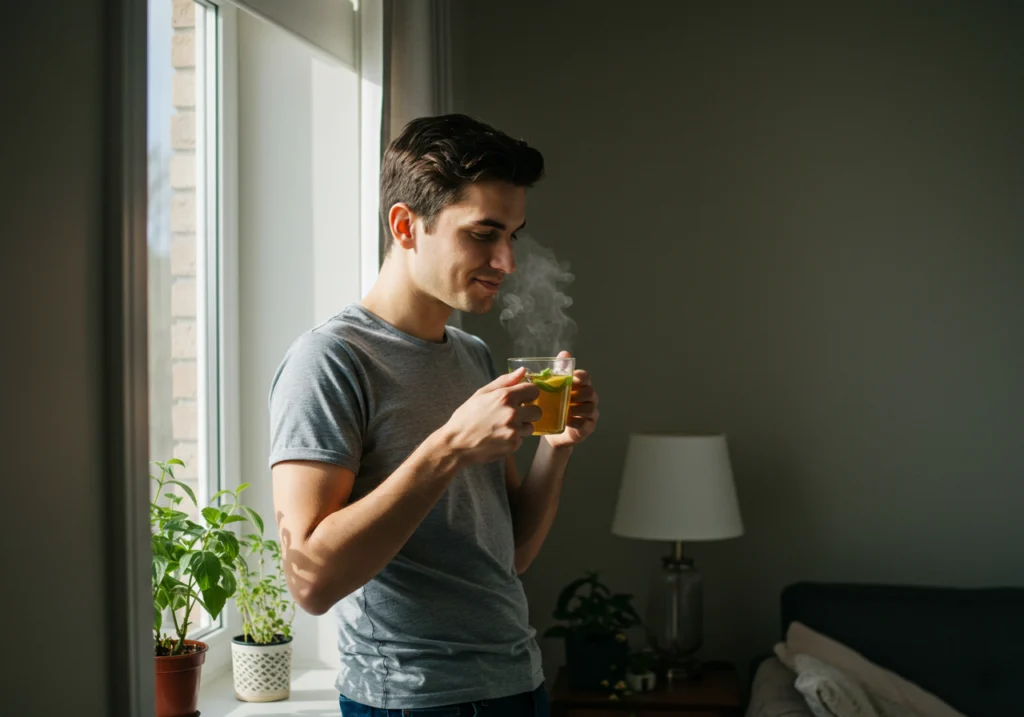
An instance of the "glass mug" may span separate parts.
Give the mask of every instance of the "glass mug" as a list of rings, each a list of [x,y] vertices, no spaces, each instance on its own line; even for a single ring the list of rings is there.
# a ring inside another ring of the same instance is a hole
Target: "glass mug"
[[[507,362],[509,374],[522,367],[526,367],[526,374],[523,380],[534,383],[540,390],[539,397],[529,405],[538,405],[542,411],[542,416],[534,424],[534,436],[563,433],[567,420],[575,366],[575,358],[537,357],[527,358],[509,358]]]

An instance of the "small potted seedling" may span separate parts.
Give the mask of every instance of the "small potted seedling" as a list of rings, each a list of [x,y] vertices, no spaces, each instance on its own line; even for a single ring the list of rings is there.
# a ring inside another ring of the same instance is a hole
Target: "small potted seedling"
[[[634,692],[644,692],[654,690],[656,682],[656,672],[659,662],[657,654],[649,648],[632,653],[627,660],[626,682]]]
[[[291,686],[292,636],[291,629],[295,614],[295,606],[290,596],[281,566],[281,552],[278,542],[263,537],[264,525],[260,522],[256,524],[259,533],[246,536],[247,555],[238,557],[238,587],[236,604],[242,619],[243,633],[232,640],[232,663],[234,687],[237,700],[250,702],[268,702],[289,699]]]

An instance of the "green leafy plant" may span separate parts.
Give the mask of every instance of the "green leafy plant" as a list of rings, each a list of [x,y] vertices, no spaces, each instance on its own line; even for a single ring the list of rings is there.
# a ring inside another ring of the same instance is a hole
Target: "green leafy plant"
[[[263,534],[263,525],[260,521],[256,526],[260,533],[247,535],[248,558],[240,556],[237,562],[238,574],[238,590],[235,600],[243,620],[243,638],[245,642],[260,645],[270,645],[285,642],[291,637],[291,627],[295,614],[295,606],[290,596],[281,565],[281,553],[279,544],[275,540],[266,539]]]
[[[174,476],[174,467],[185,467],[180,459],[153,463],[160,468],[160,476],[150,476],[155,483],[150,509],[155,650],[157,656],[177,655],[190,651],[185,642],[196,606],[202,607],[215,620],[237,588],[234,572],[240,549],[238,538],[229,527],[233,523],[250,521],[262,527],[262,519],[254,510],[239,504],[239,496],[250,484],[243,484],[233,491],[223,490],[211,497],[211,504],[200,511],[202,524],[195,522],[179,508],[185,496],[199,509],[194,492]],[[168,612],[173,623],[173,634],[163,634],[164,615]],[[180,488],[186,496],[171,493],[172,485]],[[221,505],[220,498],[231,498],[230,502]]]
[[[571,582],[560,593],[553,617],[562,623],[549,628],[545,633],[545,637],[578,637],[597,638],[606,637],[624,642],[626,638],[624,630],[643,623],[632,604],[633,595],[622,593],[615,594],[600,580],[598,572],[590,571],[586,575]]]

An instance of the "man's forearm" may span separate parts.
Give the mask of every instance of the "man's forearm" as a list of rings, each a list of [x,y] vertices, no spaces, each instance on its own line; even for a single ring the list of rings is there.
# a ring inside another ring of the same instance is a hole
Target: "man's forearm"
[[[556,515],[562,488],[564,474],[573,449],[569,447],[552,448],[546,441],[541,440],[527,476],[513,493],[512,500],[513,524],[515,544],[515,566],[518,573],[524,572],[540,551]]]
[[[443,435],[434,434],[421,444],[398,469],[369,494],[326,517],[300,545],[301,558],[307,565],[298,564],[295,555],[290,556],[294,575],[298,582],[310,581],[313,586],[306,609],[316,614],[324,612],[347,595],[368,582],[394,558],[442,495],[459,467],[457,458],[446,445]],[[289,554],[296,549],[293,541]]]

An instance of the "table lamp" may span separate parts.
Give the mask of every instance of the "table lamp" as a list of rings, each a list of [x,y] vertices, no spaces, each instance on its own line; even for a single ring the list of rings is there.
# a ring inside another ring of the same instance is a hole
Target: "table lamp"
[[[613,533],[623,537],[671,542],[672,550],[662,561],[662,567],[650,596],[647,619],[650,640],[665,664],[668,679],[692,677],[701,666],[695,656],[703,641],[703,589],[701,576],[691,559],[684,557],[683,542],[727,539],[743,535],[743,527],[730,464],[726,436],[719,434],[631,434],[612,529]]]

